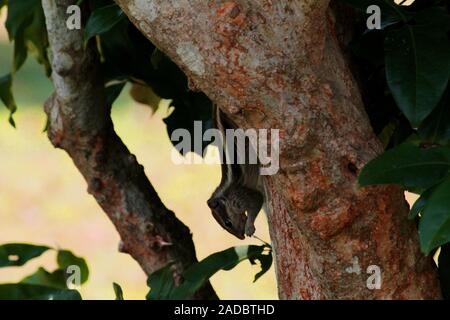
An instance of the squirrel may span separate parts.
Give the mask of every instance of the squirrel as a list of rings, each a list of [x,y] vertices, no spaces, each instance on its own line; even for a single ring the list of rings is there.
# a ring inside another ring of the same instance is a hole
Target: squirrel
[[[213,117],[214,127],[220,131],[222,139],[221,148],[221,171],[222,175],[221,182],[207,202],[214,218],[225,230],[242,240],[246,236],[252,236],[255,231],[254,223],[258,214],[264,203],[264,188],[260,173],[260,167],[259,163],[252,164],[248,163],[239,164],[236,158],[243,155],[238,152],[254,152],[250,143],[246,138],[245,145],[245,150],[239,150],[235,141],[226,141],[226,131],[230,129],[235,130],[238,128],[217,106],[213,106]],[[230,154],[234,155],[234,161],[230,161]]]

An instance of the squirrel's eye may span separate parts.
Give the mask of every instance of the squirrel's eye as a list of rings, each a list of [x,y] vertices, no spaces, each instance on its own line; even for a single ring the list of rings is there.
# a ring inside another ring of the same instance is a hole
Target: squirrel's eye
[[[224,222],[226,227],[231,228],[232,228],[233,225],[232,225],[231,221],[227,219],[228,220],[224,220],[226,221]]]

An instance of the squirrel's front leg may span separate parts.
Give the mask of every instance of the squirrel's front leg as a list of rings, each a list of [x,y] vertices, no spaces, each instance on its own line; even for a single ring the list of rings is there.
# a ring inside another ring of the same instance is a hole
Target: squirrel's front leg
[[[252,236],[255,232],[255,228],[254,224],[257,217],[263,205],[264,199],[261,193],[255,190],[247,190],[247,199],[248,199],[246,208],[247,214],[247,218],[245,228],[245,234],[248,236]]]
[[[254,212],[248,212],[247,215],[247,219],[245,227],[245,234],[250,237],[251,236],[254,234],[256,229],[255,228],[254,224],[258,213],[255,214]]]

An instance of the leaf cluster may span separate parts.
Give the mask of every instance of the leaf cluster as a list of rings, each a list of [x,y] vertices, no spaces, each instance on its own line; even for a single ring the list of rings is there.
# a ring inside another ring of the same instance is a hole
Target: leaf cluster
[[[450,270],[448,262],[450,237],[450,45],[450,18],[448,2],[436,0],[417,0],[409,7],[396,5],[392,0],[344,0],[364,13],[368,5],[375,4],[381,8],[382,16],[382,30],[363,30],[352,44],[352,51],[361,70],[360,76],[365,96],[365,102],[373,127],[388,150],[365,166],[359,177],[360,186],[387,184],[397,184],[420,196],[411,209],[409,218],[417,220],[421,247],[424,254],[430,254],[440,248],[439,269],[443,291],[448,293],[450,289]],[[361,26],[367,17],[361,14]]]
[[[75,255],[70,251],[66,250],[54,249],[47,246],[37,245],[22,243],[9,243],[0,245],[0,268],[9,267],[19,267],[24,265],[29,261],[38,258],[47,251],[56,250],[57,269],[53,271],[48,271],[44,267],[40,267],[33,273],[25,277],[17,283],[12,283],[0,284],[0,300],[81,300],[81,296],[77,290],[67,288],[67,282],[70,271],[69,267],[74,266],[78,266],[80,273],[80,284],[84,284],[88,280],[89,274],[89,269],[85,260]]]

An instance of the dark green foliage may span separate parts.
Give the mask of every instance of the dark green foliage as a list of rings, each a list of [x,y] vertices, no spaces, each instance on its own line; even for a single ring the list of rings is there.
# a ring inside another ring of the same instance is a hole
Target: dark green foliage
[[[424,149],[410,143],[405,143],[393,149],[389,150],[365,166],[360,174],[359,179],[360,185],[364,186],[376,184],[399,184],[410,190],[422,189],[426,189],[440,182],[447,174],[450,168],[450,148],[444,147]]]
[[[38,285],[30,284],[18,283],[20,284],[0,284],[0,300],[81,300],[81,296],[76,290],[62,289]]]
[[[211,255],[186,270],[182,275],[183,283],[177,287],[174,286],[173,277],[171,269],[171,264],[155,272],[149,276],[148,285],[151,289],[146,298],[150,300],[163,299],[188,299],[211,277],[220,270],[230,270],[242,261],[247,260],[254,264],[258,261],[260,262],[261,270],[255,277],[254,282],[271,267],[272,261],[272,252],[270,246],[266,245],[258,246],[247,246],[233,247],[223,251]]]
[[[66,287],[66,275],[64,270],[60,269],[56,270],[52,272],[47,271],[44,267],[40,267],[36,272],[26,277],[19,282],[21,283],[39,285],[44,285],[50,287],[65,289]]]
[[[44,66],[47,76],[51,74],[51,69],[47,54],[48,42],[45,24],[45,19],[40,0],[10,0],[0,2],[0,8],[7,3],[8,9],[8,14],[6,24],[5,24],[8,32],[10,41],[14,41],[14,56],[11,74],[0,78],[0,97],[2,101],[10,111],[10,123],[14,126],[12,115],[16,110],[16,105],[11,91],[13,76],[23,65],[28,57],[28,53],[32,53],[40,64]]]
[[[89,41],[92,37],[104,34],[112,29],[116,25],[121,21],[126,19],[126,16],[122,10],[116,4],[112,4],[100,8],[96,10],[92,13],[88,22],[85,29],[85,35],[86,41]]]
[[[77,265],[80,269],[81,274],[80,276],[82,285],[87,279],[90,272],[84,259],[76,256],[68,250],[58,250],[57,255],[58,269],[50,272],[41,266],[32,274],[24,278],[18,283],[0,284],[0,300],[20,300],[24,299],[45,300],[81,300],[81,297],[77,290],[72,290],[67,287],[67,280],[70,275],[67,271],[67,267]],[[41,246],[23,243],[13,243],[11,244],[5,244],[0,246],[0,267],[18,267],[22,266],[27,262],[38,257],[47,251],[55,249],[45,246]]]
[[[113,287],[116,299],[114,300],[124,300],[123,291],[120,285],[116,283],[113,283]]]
[[[183,282],[179,287],[174,286],[171,264],[151,274],[147,283],[152,288],[146,298],[150,299],[187,299],[193,296],[196,291],[203,286],[208,279],[220,270],[231,270],[242,261],[247,260],[252,264],[259,262],[261,269],[256,275],[254,281],[258,279],[269,270],[272,264],[272,251],[268,243],[260,246],[255,245],[235,247],[213,254],[189,268],[182,274]],[[81,285],[87,281],[89,274],[89,270],[85,260],[75,255],[69,250],[57,250],[57,260],[58,268],[51,272],[42,267],[38,268],[34,273],[24,278],[18,283],[0,284],[0,300],[7,299],[63,300],[80,300],[82,296],[75,290],[69,290],[67,282],[71,273],[66,269],[70,266],[77,266],[81,272],[80,277]],[[48,250],[55,250],[49,247],[20,243],[6,244],[0,246],[0,267],[22,266],[28,261],[38,257]],[[117,283],[113,283],[116,300],[124,300],[122,288]]]
[[[423,141],[434,144],[448,145],[448,141],[450,141],[450,81],[446,90],[438,106],[422,123],[418,131],[418,133]]]
[[[450,74],[450,45],[448,39],[448,32],[450,25],[450,16],[438,1],[429,1],[425,4],[421,3],[411,7],[404,7],[398,6],[391,0],[363,1],[343,0],[362,10],[366,9],[369,3],[379,5],[381,9],[383,30],[367,30],[357,37],[352,45],[353,51],[361,63],[362,69],[361,76],[364,81],[363,86],[366,91],[364,98],[376,132],[381,132],[389,123],[393,117],[398,119],[406,117],[414,128],[419,127],[426,117],[430,115],[443,98]],[[365,25],[366,21],[364,16],[361,20],[361,25]],[[414,130],[406,128],[410,133]]]
[[[81,276],[81,284],[83,284],[88,280],[89,276],[89,269],[85,260],[83,258],[75,256],[71,251],[65,250],[59,250],[57,256],[57,261],[59,269],[66,271],[69,266],[74,265],[78,266],[80,268]]]
[[[108,105],[112,105],[120,95],[126,84],[126,81],[120,81],[122,82],[115,83],[113,82],[109,84],[106,84],[105,89],[106,98],[106,102]]]
[[[150,300],[170,299],[171,293],[174,289],[173,275],[171,270],[171,266],[170,264],[152,273],[149,277],[147,281],[148,286],[152,289],[147,295],[145,299]]]
[[[413,205],[408,216],[409,219],[415,219],[420,215],[421,215],[428,202],[428,199],[431,195],[434,189],[435,188],[429,188],[421,194],[419,198]]]
[[[448,297],[450,284],[448,256],[448,245],[450,238],[450,99],[449,95],[450,61],[450,43],[449,39],[450,21],[448,2],[436,0],[416,0],[412,6],[404,7],[395,5],[392,0],[359,1],[353,0],[343,0],[364,11],[368,4],[376,4],[381,7],[383,30],[366,30],[352,44],[352,50],[361,66],[364,98],[372,124],[388,151],[372,161],[362,171],[359,178],[361,186],[377,184],[398,184],[411,191],[421,195],[411,209],[409,219],[418,219],[421,249],[427,255],[442,245],[439,269],[444,296]],[[365,24],[365,18],[361,18],[361,25]]]
[[[24,265],[28,261],[40,256],[50,248],[46,246],[39,246],[28,244],[14,243],[9,244],[5,244],[0,246],[0,267],[20,266]]]
[[[171,104],[173,111],[165,120],[169,137],[175,129],[187,129],[193,136],[194,132],[194,121],[203,121],[204,126],[202,132],[210,128],[212,105],[210,100],[202,93],[191,91],[188,86],[188,80],[182,71],[165,55],[160,51],[137,30],[124,15],[119,7],[111,1],[91,1],[91,6],[94,10],[87,23],[86,32],[87,39],[97,36],[99,40],[105,79],[105,83],[123,83],[127,82],[143,84],[149,86],[160,98],[172,100]],[[108,96],[109,103],[113,102],[124,86],[117,85],[109,89]],[[194,151],[194,144],[190,150],[183,151]],[[209,144],[204,142],[203,149]]]
[[[12,126],[15,126],[15,123],[12,117],[12,115],[16,112],[17,108],[14,98],[12,94],[12,76],[11,74],[7,74],[7,75],[0,77],[0,99],[8,109],[9,109],[10,113],[9,121]]]
[[[101,56],[108,104],[113,104],[122,91],[127,82],[143,84],[149,86],[160,98],[172,100],[171,104],[173,111],[165,120],[169,137],[175,129],[187,129],[193,135],[193,121],[204,121],[203,132],[211,127],[212,103],[203,93],[194,92],[189,89],[187,79],[183,72],[169,59],[162,53],[133,26],[119,7],[111,0],[92,0],[87,2],[92,12],[85,27],[85,35],[86,41],[91,41],[96,37],[99,43],[99,49]],[[11,92],[12,82],[12,75],[22,66],[30,52],[34,53],[39,62],[45,66],[47,76],[51,71],[46,52],[48,44],[45,22],[40,0],[10,0],[8,6],[8,18],[6,24],[11,41],[14,41],[14,60],[11,75],[1,78],[0,85],[0,98],[12,113],[17,109]],[[203,149],[209,144],[204,142]],[[191,150],[195,152],[193,144]],[[10,122],[14,124],[11,117]]]
[[[436,186],[430,194],[426,196],[426,202],[422,211],[422,216],[419,223],[419,232],[422,251],[426,254],[430,253],[434,249],[446,243],[450,242],[450,179],[447,180]]]
[[[387,34],[385,40],[385,49],[386,73],[388,84],[399,107],[410,121],[413,127],[418,127],[422,122],[434,109],[439,103],[446,88],[450,73],[450,44],[447,40],[446,28],[448,24],[445,20],[436,20],[435,16],[442,13],[436,9],[434,14],[418,13],[412,21],[397,29],[390,30]]]

